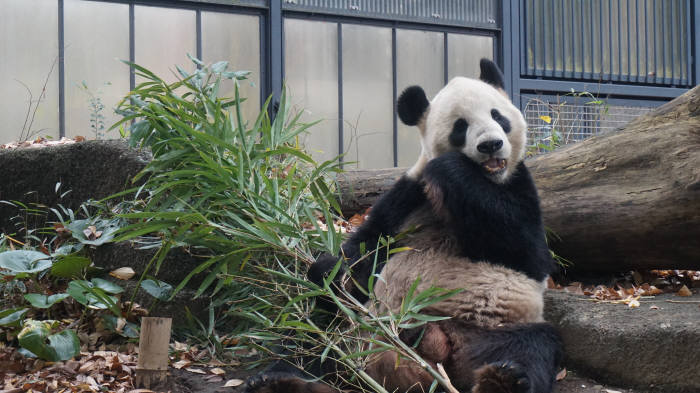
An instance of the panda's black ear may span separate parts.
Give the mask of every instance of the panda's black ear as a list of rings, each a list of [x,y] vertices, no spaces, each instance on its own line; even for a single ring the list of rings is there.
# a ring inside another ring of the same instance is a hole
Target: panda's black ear
[[[480,61],[480,79],[485,82],[497,88],[505,90],[504,77],[501,71],[496,64],[492,61],[486,58],[482,58]]]
[[[404,124],[411,126],[417,125],[421,118],[428,108],[430,104],[423,89],[419,86],[410,86],[402,92],[397,101],[397,110],[398,116]]]

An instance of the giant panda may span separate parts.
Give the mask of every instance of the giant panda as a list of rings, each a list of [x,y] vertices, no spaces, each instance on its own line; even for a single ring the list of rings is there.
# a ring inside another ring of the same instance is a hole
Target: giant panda
[[[397,311],[414,281],[420,276],[419,291],[432,286],[462,290],[455,295],[424,309],[424,313],[452,317],[401,333],[402,340],[416,346],[419,354],[434,366],[442,364],[455,387],[461,392],[486,393],[551,393],[561,353],[560,339],[555,330],[543,321],[543,295],[546,279],[555,267],[546,244],[536,188],[524,162],[527,123],[505,94],[502,73],[489,59],[482,59],[480,80],[455,77],[430,101],[419,86],[408,87],[397,100],[397,113],[402,122],[419,129],[422,149],[419,159],[373,207],[369,218],[343,245],[341,250],[346,261],[345,270],[338,280],[356,298],[366,302],[365,288],[374,267],[382,276],[375,282],[374,293],[383,311]],[[422,368],[388,350],[370,357],[365,371],[391,392],[427,392],[434,379]],[[309,382],[292,373],[274,372],[256,377],[248,383],[248,392],[336,392],[331,387],[320,382]],[[405,232],[399,245],[410,248],[374,265],[374,258],[360,258],[361,250],[375,250],[381,236],[392,236]],[[309,270],[309,279],[320,284],[339,258],[325,254]]]

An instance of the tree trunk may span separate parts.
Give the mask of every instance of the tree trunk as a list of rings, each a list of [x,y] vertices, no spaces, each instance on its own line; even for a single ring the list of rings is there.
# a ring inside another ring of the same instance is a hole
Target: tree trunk
[[[535,158],[527,163],[534,175],[540,194],[545,225],[559,236],[561,240],[550,243],[553,250],[574,263],[573,270],[613,270],[617,271],[651,268],[700,269],[700,87],[696,87],[682,96],[631,122],[621,131],[590,139]]]
[[[539,190],[545,225],[560,238],[549,243],[554,251],[574,264],[570,269],[577,271],[619,271],[656,268],[700,269],[700,87],[696,87],[682,96],[633,121],[620,131],[588,139],[527,161]],[[349,215],[366,208],[403,173],[405,168],[376,171],[351,171],[339,179],[343,211]]]

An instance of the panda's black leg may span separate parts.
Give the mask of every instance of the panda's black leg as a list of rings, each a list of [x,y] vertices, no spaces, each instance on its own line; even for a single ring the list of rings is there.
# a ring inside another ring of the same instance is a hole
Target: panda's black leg
[[[463,386],[471,385],[473,393],[551,393],[562,354],[560,337],[551,325],[544,323],[522,324],[488,329],[484,328],[465,328],[460,339],[462,342],[452,355],[447,373],[458,375],[465,375],[465,367],[474,371],[468,380],[464,380]]]
[[[406,217],[426,202],[423,186],[419,181],[403,176],[394,185],[372,208],[369,217],[361,226],[342,246],[342,255],[352,267],[351,277],[365,289],[374,267],[374,258],[368,257],[358,262],[359,258],[363,256],[362,247],[366,253],[376,250],[381,236],[393,236],[397,234]],[[323,285],[323,279],[335,266],[339,258],[324,253],[309,269],[309,279],[318,285]],[[362,302],[367,301],[367,296],[357,289],[353,289],[350,293]],[[380,272],[386,260],[380,259],[376,267],[376,272]],[[340,273],[335,279],[340,278]]]
[[[473,393],[532,393],[530,379],[525,368],[521,365],[517,363],[509,361],[502,361],[489,364],[481,367],[475,371],[475,384],[472,390]]]
[[[336,389],[320,382],[307,381],[292,373],[280,372],[264,372],[251,378],[246,381],[245,393],[339,393]]]

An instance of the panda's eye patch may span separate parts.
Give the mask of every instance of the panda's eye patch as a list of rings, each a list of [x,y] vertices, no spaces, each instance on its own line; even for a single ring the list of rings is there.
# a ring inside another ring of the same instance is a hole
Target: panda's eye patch
[[[454,123],[452,131],[449,136],[449,141],[451,145],[455,147],[459,147],[463,146],[466,142],[466,135],[468,124],[466,120],[462,118],[458,118]]]
[[[501,114],[497,109],[492,109],[491,111],[491,115],[493,119],[494,120],[500,125],[505,133],[510,133],[511,129],[510,121],[502,115]]]

